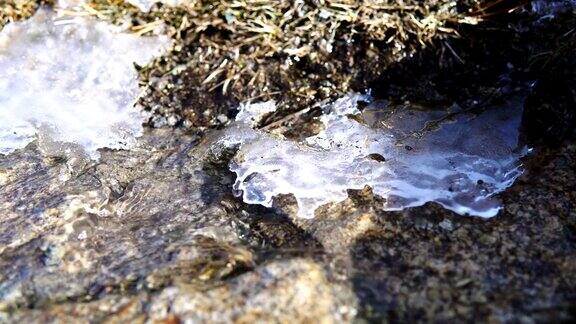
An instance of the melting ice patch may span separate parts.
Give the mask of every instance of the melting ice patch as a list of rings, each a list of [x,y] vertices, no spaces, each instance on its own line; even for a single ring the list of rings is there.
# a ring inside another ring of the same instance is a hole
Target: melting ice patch
[[[347,199],[347,189],[361,189],[368,184],[376,194],[386,198],[386,210],[397,210],[434,201],[458,213],[489,217],[496,215],[500,207],[493,195],[509,187],[520,174],[519,159],[527,153],[526,149],[518,151],[518,138],[522,106],[520,100],[512,101],[503,106],[490,109],[477,116],[465,112],[427,111],[412,109],[395,109],[376,102],[360,112],[356,102],[368,99],[358,95],[352,95],[336,101],[321,119],[325,127],[322,132],[299,143],[280,138],[252,129],[241,122],[229,129],[221,141],[226,145],[241,145],[229,168],[238,175],[234,187],[247,203],[271,206],[274,197],[283,194],[293,194],[297,201],[300,217],[311,218],[318,206]],[[348,118],[352,115],[360,116],[363,122],[358,122],[359,118]]]
[[[84,17],[58,19],[52,11],[39,10],[30,20],[9,24],[0,33],[0,154],[6,154],[23,147],[37,137],[48,139],[46,147],[50,153],[59,154],[56,143],[72,143],[76,147],[81,146],[91,158],[98,158],[97,148],[105,147],[118,149],[131,147],[135,137],[141,135],[144,116],[133,106],[139,93],[135,63],[144,64],[168,45],[168,39],[163,37],[143,37],[122,33],[111,25]]]

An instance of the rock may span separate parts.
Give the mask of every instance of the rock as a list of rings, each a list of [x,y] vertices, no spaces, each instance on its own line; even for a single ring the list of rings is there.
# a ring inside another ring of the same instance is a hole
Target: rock
[[[297,258],[289,260],[272,262],[240,276],[219,287],[207,291],[188,285],[182,285],[167,287],[162,292],[153,294],[143,293],[130,297],[109,296],[97,301],[83,304],[69,303],[53,306],[41,311],[22,311],[5,318],[11,321],[26,322],[108,321],[112,322],[121,321],[178,323],[183,322],[214,322],[218,323],[239,322],[291,322],[350,323],[356,313],[356,298],[348,285],[328,281],[321,265],[309,259]]]
[[[487,221],[472,217],[459,216],[433,204],[397,212],[382,211],[382,201],[369,190],[351,191],[350,197],[342,202],[321,207],[314,219],[306,220],[298,218],[294,200],[287,197],[277,201],[276,205],[318,241],[329,255],[326,260],[332,276],[351,280],[360,302],[359,317],[370,320],[414,321],[423,320],[464,321],[480,317],[489,320],[498,321],[534,319],[543,320],[553,318],[567,320],[574,317],[570,304],[574,302],[573,294],[576,290],[576,253],[574,217],[570,216],[576,201],[576,146],[569,143],[558,149],[540,152],[543,156],[533,156],[534,162],[528,162],[528,170],[512,188],[500,195],[505,207],[494,219]],[[545,308],[550,311],[545,313],[539,311]],[[535,162],[538,168],[530,167]]]
[[[241,322],[245,323],[257,321],[280,322],[308,322],[312,321],[324,323],[341,322],[350,322],[356,313],[356,297],[348,286],[329,282],[324,273],[322,266],[310,260],[297,258],[285,261],[277,261],[258,268],[254,272],[243,275],[231,281],[225,286],[204,292],[184,287],[166,289],[152,302],[151,309],[160,309],[167,310],[165,318],[171,313],[182,319],[203,322]]]
[[[144,280],[155,274],[169,277],[168,284],[175,277],[185,277],[185,281],[210,279],[224,276],[240,268],[251,268],[253,261],[250,249],[239,246],[240,239],[234,223],[219,202],[229,191],[209,176],[195,160],[188,157],[197,142],[194,136],[173,133],[169,130],[153,130],[140,139],[138,148],[131,151],[102,151],[101,161],[84,170],[77,176],[70,176],[64,162],[50,162],[42,159],[33,145],[19,152],[0,158],[0,168],[4,183],[0,190],[0,264],[0,294],[3,303],[11,307],[36,306],[53,301],[74,299],[85,300],[95,299],[102,290],[129,290],[136,286],[150,284]]]
[[[505,208],[492,220],[459,216],[433,203],[399,212],[383,211],[382,199],[369,189],[350,191],[342,203],[324,205],[312,220],[298,219],[293,197],[283,195],[271,209],[244,204],[230,193],[234,179],[227,167],[229,154],[216,161],[207,156],[206,140],[178,130],[148,130],[132,151],[100,150],[101,160],[71,175],[65,161],[43,158],[34,144],[0,159],[0,322],[35,322],[166,321],[298,321],[349,322],[354,320],[395,321],[459,321],[572,320],[576,283],[576,250],[574,214],[576,198],[576,146],[570,143],[554,149],[544,150],[526,161],[528,170],[509,190],[500,195]]]

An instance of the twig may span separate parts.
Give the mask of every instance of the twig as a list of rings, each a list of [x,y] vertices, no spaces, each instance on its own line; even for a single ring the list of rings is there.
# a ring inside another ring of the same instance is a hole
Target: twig
[[[465,64],[464,60],[458,55],[449,43],[450,42],[446,41],[444,43],[448,48],[450,51],[461,64]]]

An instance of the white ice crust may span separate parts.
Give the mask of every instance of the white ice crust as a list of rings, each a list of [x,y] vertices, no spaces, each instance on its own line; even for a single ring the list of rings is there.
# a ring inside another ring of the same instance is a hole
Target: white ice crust
[[[161,3],[165,5],[172,6],[176,6],[181,4],[185,2],[187,0],[127,0],[127,2],[137,7],[142,11],[144,12],[148,12],[155,3]]]
[[[263,117],[272,112],[276,111],[276,102],[272,100],[269,101],[256,103],[244,103],[240,104],[238,113],[235,118],[237,122],[248,125],[251,127],[256,127]]]
[[[26,21],[8,24],[0,33],[0,154],[6,154],[23,147],[36,138],[48,139],[46,147],[55,154],[66,153],[58,151],[58,143],[65,143],[82,148],[89,157],[97,159],[99,155],[97,149],[105,147],[116,149],[129,148],[141,133],[144,116],[133,106],[140,92],[134,63],[144,64],[160,53],[170,43],[167,37],[141,37],[120,32],[116,27],[87,17],[57,18],[55,13],[42,8],[33,17]]]
[[[376,194],[386,198],[385,209],[398,210],[434,201],[457,213],[488,217],[495,216],[500,208],[498,201],[492,196],[510,186],[521,173],[519,159],[527,153],[526,149],[517,151],[522,104],[519,100],[509,102],[502,107],[495,107],[477,116],[467,113],[456,114],[454,118],[429,131],[422,131],[429,122],[446,116],[447,111],[425,111],[413,109],[393,109],[389,107],[369,107],[361,113],[357,107],[357,101],[369,99],[361,95],[350,95],[336,101],[321,119],[325,127],[322,132],[298,143],[255,130],[241,121],[229,129],[219,143],[229,146],[240,145],[239,151],[229,167],[238,175],[234,187],[246,203],[271,207],[275,196],[291,193],[297,199],[300,217],[311,218],[318,207],[330,202],[338,202],[347,198],[349,189],[359,189],[370,186]],[[349,118],[350,115],[363,116],[365,124]]]

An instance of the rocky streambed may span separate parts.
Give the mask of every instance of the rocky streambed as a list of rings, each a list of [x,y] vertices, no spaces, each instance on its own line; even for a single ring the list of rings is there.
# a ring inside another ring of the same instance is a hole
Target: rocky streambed
[[[576,145],[539,153],[537,165],[529,169],[501,197],[504,208],[497,217],[487,220],[460,216],[434,204],[394,212],[384,211],[382,201],[368,190],[351,192],[345,201],[322,208],[312,220],[299,219],[295,202],[289,197],[279,200],[275,209],[247,205],[230,193],[234,177],[222,161],[201,162],[194,158],[200,137],[169,129],[148,130],[131,151],[101,151],[101,161],[64,181],[61,174],[69,172],[64,161],[45,159],[34,144],[1,159],[1,220],[2,317],[6,321],[60,321],[187,319],[227,321],[272,320],[301,320],[350,321],[354,318],[404,320],[432,319],[453,320],[481,319],[497,321],[571,319],[575,270],[574,220]]]
[[[480,38],[480,44],[462,42],[451,55],[454,66],[424,69],[438,53],[429,51],[389,67],[384,76],[371,82],[372,93],[324,100],[295,109],[262,100],[247,101],[228,115],[205,115],[212,129],[176,119],[172,122],[158,110],[149,119],[154,127],[139,127],[146,118],[135,110],[137,78],[128,61],[102,59],[123,51],[107,51],[103,43],[125,46],[118,38],[140,42],[131,36],[82,15],[53,19],[43,11],[21,25],[40,23],[51,26],[22,38],[14,24],[0,39],[0,90],[0,117],[0,143],[5,144],[0,153],[0,322],[285,322],[456,321],[533,322],[574,320],[576,296],[576,144],[574,140],[574,54],[548,57],[548,68],[530,70],[518,52],[534,52],[543,44],[530,32],[502,32],[491,34],[515,44],[499,55],[490,38]],[[557,12],[549,11],[530,25],[547,35],[571,35],[558,26]],[[159,103],[164,109],[179,101],[179,94],[168,98],[147,88],[139,104]],[[188,80],[174,71],[172,86],[165,76],[152,82],[163,83],[161,93],[173,89],[180,92]],[[36,60],[26,41],[37,44],[50,60]],[[144,42],[136,52],[125,50],[136,59],[148,58]],[[47,112],[42,108],[58,100],[62,109]],[[57,56],[62,47],[73,53],[68,59]],[[118,118],[107,124],[101,122],[108,113]],[[81,81],[83,91],[74,91],[74,80]],[[55,78],[51,71],[69,68]],[[495,62],[479,66],[488,57]],[[200,113],[201,105],[189,109]]]

